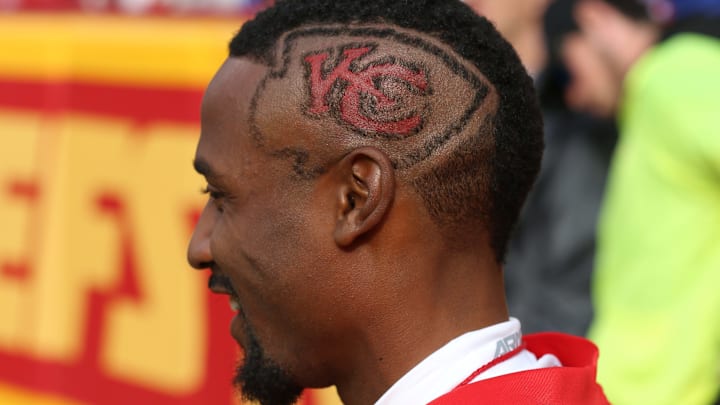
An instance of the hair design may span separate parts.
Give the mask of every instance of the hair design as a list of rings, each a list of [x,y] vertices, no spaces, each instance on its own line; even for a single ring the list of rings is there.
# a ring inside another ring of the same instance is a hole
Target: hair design
[[[270,66],[268,73],[258,86],[250,106],[252,134],[257,144],[279,158],[289,159],[299,177],[309,179],[321,174],[327,165],[359,145],[373,145],[387,152],[398,172],[399,178],[413,185],[425,203],[428,211],[449,237],[459,241],[486,228],[498,261],[503,259],[511,230],[539,169],[542,152],[542,121],[531,80],[511,47],[485,18],[479,17],[461,2],[452,0],[370,0],[362,2],[351,0],[279,0],[276,5],[245,24],[230,45],[230,56],[252,58]],[[310,129],[298,132],[296,144],[274,147],[266,131],[281,124],[268,121],[284,114],[288,122],[307,121]],[[269,109],[283,114],[256,114]]]

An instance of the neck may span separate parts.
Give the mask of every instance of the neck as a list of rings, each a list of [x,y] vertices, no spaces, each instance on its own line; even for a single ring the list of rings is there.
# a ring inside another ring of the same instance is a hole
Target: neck
[[[399,379],[422,360],[453,339],[467,332],[493,325],[509,319],[505,301],[501,267],[495,262],[490,250],[480,255],[476,252],[427,259],[427,246],[423,246],[423,252],[414,252],[422,259],[385,271],[394,271],[400,275],[396,283],[383,295],[387,300],[378,304],[374,310],[386,312],[369,320],[364,345],[349,363],[347,378],[337,383],[337,389],[344,402],[349,405],[373,403]]]

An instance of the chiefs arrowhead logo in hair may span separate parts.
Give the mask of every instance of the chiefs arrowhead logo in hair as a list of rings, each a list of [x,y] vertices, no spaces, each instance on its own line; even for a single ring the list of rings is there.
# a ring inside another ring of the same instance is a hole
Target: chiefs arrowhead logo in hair
[[[404,63],[393,58],[374,60],[363,66],[362,61],[375,49],[371,45],[341,49],[338,53],[342,55],[338,64],[329,70],[324,68],[331,52],[324,52],[307,55],[304,59],[309,70],[309,80],[311,103],[307,113],[315,114],[333,113],[343,122],[360,131],[405,136],[415,133],[420,127],[422,119],[416,110],[403,114],[402,100],[407,93],[424,95],[428,85],[426,72],[420,68],[412,68],[409,63]],[[337,103],[333,103],[333,90],[340,95]],[[331,111],[331,104],[336,104],[335,111]]]
[[[370,25],[351,27],[317,26],[299,28],[286,34],[278,43],[273,55],[269,55],[269,70],[256,89],[250,109],[250,128],[257,144],[276,156],[292,160],[295,171],[301,176],[310,177],[321,172],[327,161],[320,161],[320,157],[333,150],[333,145],[344,144],[349,148],[368,145],[391,151],[393,163],[398,170],[412,167],[447,150],[458,148],[490,125],[497,106],[497,94],[484,76],[449,47],[430,37],[407,30]],[[285,133],[291,130],[295,145],[276,143],[272,134]],[[482,145],[473,147],[492,148],[492,136],[481,138]]]

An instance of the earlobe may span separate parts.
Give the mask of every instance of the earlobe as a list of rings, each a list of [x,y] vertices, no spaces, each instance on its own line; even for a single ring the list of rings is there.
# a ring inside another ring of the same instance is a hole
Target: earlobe
[[[368,233],[380,224],[390,208],[394,197],[395,189],[394,169],[390,160],[384,152],[372,147],[365,147],[354,150],[344,157],[339,164],[340,178],[337,197],[338,205],[336,226],[334,236],[337,246],[347,247],[353,244],[360,236]]]

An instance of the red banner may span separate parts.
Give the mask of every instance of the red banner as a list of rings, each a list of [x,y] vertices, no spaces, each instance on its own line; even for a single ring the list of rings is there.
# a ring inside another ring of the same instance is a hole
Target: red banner
[[[189,269],[184,256],[193,225],[203,204],[202,179],[193,172],[191,164],[199,131],[199,108],[204,86],[225,57],[225,45],[239,25],[238,21],[200,20],[125,19],[121,17],[25,16],[0,16],[0,49],[9,50],[0,54],[0,224],[0,315],[0,404],[231,404],[236,396],[229,384],[239,352],[228,331],[232,314],[226,298],[209,295],[205,274]],[[308,393],[304,403],[339,403],[333,391]]]

